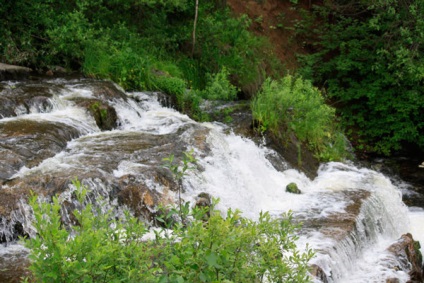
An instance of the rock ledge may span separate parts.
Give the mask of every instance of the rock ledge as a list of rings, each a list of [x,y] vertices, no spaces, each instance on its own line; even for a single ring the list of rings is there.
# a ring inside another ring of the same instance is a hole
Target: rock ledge
[[[26,78],[32,70],[32,69],[24,67],[14,65],[10,65],[2,63],[0,63],[0,81],[5,80],[14,80]]]

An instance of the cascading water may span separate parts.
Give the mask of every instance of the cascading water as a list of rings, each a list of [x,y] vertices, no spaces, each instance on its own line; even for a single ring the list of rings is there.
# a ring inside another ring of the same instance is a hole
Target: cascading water
[[[378,282],[384,278],[398,278],[403,282],[407,281],[409,275],[391,269],[390,265],[385,266],[389,260],[395,261],[394,257],[384,251],[389,245],[408,229],[407,210],[401,201],[400,193],[385,176],[368,169],[359,169],[353,166],[339,163],[330,163],[322,166],[316,179],[312,181],[298,171],[291,169],[280,172],[276,171],[266,157],[269,149],[257,147],[253,142],[232,134],[225,136],[219,126],[211,125],[213,129],[209,137],[210,142],[213,146],[212,154],[199,161],[206,170],[200,173],[194,173],[187,181],[186,188],[190,188],[184,195],[185,199],[193,199],[201,190],[221,199],[218,207],[222,209],[237,208],[244,212],[245,217],[256,218],[260,211],[269,211],[276,216],[286,211],[291,210],[306,223],[301,240],[304,244],[308,242],[318,251],[318,256],[311,261],[320,266],[327,275],[330,282]],[[365,195],[359,200],[360,210],[357,215],[350,215],[352,222],[341,226],[327,226],[324,220],[333,217],[343,223],[347,207],[353,204],[354,200],[349,193]],[[299,196],[285,192],[286,185],[294,181],[303,193]],[[360,278],[365,270],[366,278]],[[373,269],[366,270],[370,263]]]
[[[28,167],[22,166],[7,176],[2,186],[3,191],[16,190],[41,178],[40,184],[51,184],[51,180],[81,178],[90,186],[93,203],[98,196],[112,199],[106,208],[118,209],[124,190],[119,186],[136,184],[147,188],[138,199],[147,207],[153,197],[158,197],[164,203],[177,199],[177,194],[156,180],[166,178],[161,165],[162,158],[178,151],[193,149],[198,162],[198,170],[190,171],[184,180],[183,199],[194,203],[199,193],[206,192],[220,200],[217,208],[223,211],[229,208],[239,208],[247,218],[257,219],[260,211],[268,211],[277,218],[281,213],[292,210],[296,220],[304,222],[298,245],[301,250],[307,243],[318,253],[311,263],[321,267],[329,282],[384,282],[388,278],[398,278],[401,283],[409,279],[407,272],[396,270],[397,259],[385,249],[404,233],[410,230],[409,218],[410,214],[401,200],[401,193],[383,174],[364,168],[358,168],[351,164],[329,163],[321,165],[317,178],[312,180],[283,162],[282,171],[275,168],[266,157],[277,153],[250,140],[229,132],[225,125],[217,123],[196,123],[187,116],[160,105],[155,94],[130,93],[124,98],[116,97],[107,101],[116,111],[118,119],[118,128],[108,131],[101,131],[87,111],[74,103],[74,99],[91,99],[98,98],[84,81],[69,81],[53,80],[48,82],[55,87],[47,107],[16,107],[14,117],[7,117],[0,120],[0,127],[17,121],[34,121],[65,125],[76,132],[63,149]],[[24,201],[20,201],[9,217],[2,217],[1,232],[8,242],[13,240],[14,225],[19,222],[26,233],[31,235],[30,214]],[[68,182],[62,186],[66,189],[59,191],[62,201],[72,202],[71,193],[73,187]],[[285,192],[286,185],[295,182],[303,194],[298,195]],[[0,145],[11,144],[15,136],[2,134],[0,129]],[[420,210],[410,217],[414,223],[423,222],[424,214]],[[0,256],[11,249],[16,249],[16,245],[2,248]],[[17,87],[9,83],[6,87]],[[151,172],[156,169],[160,174]],[[68,213],[63,219],[69,219]]]

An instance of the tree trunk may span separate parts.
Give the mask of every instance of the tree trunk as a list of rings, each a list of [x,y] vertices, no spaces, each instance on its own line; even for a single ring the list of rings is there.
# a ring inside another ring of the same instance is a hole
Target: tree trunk
[[[198,15],[198,0],[196,0],[195,11],[195,15],[193,27],[192,40],[192,48],[191,57],[193,58],[194,56],[196,40],[196,30]]]

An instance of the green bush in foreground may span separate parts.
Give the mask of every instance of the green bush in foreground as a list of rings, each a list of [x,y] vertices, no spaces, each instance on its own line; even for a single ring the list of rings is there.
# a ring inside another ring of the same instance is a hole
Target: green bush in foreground
[[[301,142],[305,142],[321,161],[340,160],[347,156],[347,145],[344,135],[336,127],[336,123],[335,110],[326,104],[319,90],[308,81],[288,75],[279,81],[268,79],[265,81],[260,91],[252,101],[252,110],[254,118],[259,122],[262,131],[268,130],[283,141],[290,133],[294,133]]]
[[[32,196],[30,203],[34,211],[35,219],[34,225],[38,232],[36,237],[25,242],[30,250],[32,277],[27,281],[44,282],[309,282],[307,263],[314,254],[309,250],[302,254],[296,250],[294,233],[297,227],[291,223],[291,215],[287,214],[280,219],[274,219],[267,213],[261,213],[258,222],[243,218],[238,211],[228,210],[225,218],[216,210],[194,209],[189,212],[186,225],[175,223],[171,230],[157,230],[151,239],[146,238],[148,231],[144,224],[126,212],[124,219],[118,220],[110,213],[101,213],[88,203],[82,210],[73,212],[78,224],[67,228],[61,221],[61,205],[55,196],[52,203],[41,202]],[[76,194],[81,206],[86,200],[87,189],[74,182],[77,187]],[[209,211],[210,215],[208,222],[203,220]]]

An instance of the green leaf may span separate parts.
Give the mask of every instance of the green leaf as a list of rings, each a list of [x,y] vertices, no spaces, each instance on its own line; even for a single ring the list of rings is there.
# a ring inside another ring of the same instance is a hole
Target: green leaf
[[[218,255],[214,252],[210,252],[210,253],[206,255],[206,258],[205,256],[207,262],[209,266],[218,268],[220,267],[217,262],[218,258]]]

